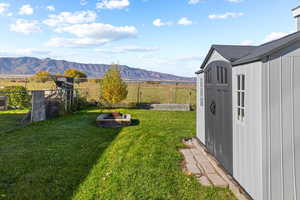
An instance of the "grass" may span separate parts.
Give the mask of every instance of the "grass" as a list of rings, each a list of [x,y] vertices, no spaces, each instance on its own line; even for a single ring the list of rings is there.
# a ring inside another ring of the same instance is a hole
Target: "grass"
[[[0,111],[0,133],[1,133],[17,128],[21,126],[20,122],[25,116],[28,111],[27,109],[22,109],[24,110],[16,110]]]
[[[193,176],[189,176],[183,173],[180,167],[182,157],[178,152],[178,148],[182,147],[181,138],[194,136],[195,130],[195,112],[178,112],[131,110],[121,110],[130,114],[139,122],[134,126],[118,129],[105,129],[96,127],[94,121],[100,110],[88,110],[76,114],[44,122],[33,124],[25,128],[6,134],[0,134],[0,199],[37,199],[41,200],[46,199],[62,199],[83,200],[89,199],[110,200],[157,200],[170,199],[174,200],[197,199],[235,199],[227,189],[204,187],[199,184]]]

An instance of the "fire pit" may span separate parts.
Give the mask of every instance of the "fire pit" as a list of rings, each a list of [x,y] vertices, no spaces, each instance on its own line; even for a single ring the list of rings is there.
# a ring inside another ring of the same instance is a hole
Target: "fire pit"
[[[96,122],[99,127],[108,128],[120,128],[122,127],[131,125],[131,115],[129,114],[122,114],[118,112],[114,112],[110,113],[105,113],[101,114],[97,117]]]

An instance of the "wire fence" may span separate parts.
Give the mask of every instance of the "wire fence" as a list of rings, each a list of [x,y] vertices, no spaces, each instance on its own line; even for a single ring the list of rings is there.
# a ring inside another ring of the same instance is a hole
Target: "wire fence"
[[[196,86],[195,82],[187,82],[165,81],[146,81],[141,80],[139,81],[125,80],[128,86],[128,94],[126,99],[121,103],[123,106],[128,105],[132,105],[144,103],[150,103],[173,104],[188,104],[193,107],[196,103]],[[52,90],[56,88],[56,86],[54,82],[50,80],[49,81],[39,82],[33,80],[29,78],[21,78],[17,77],[13,78],[6,78],[0,77],[0,90],[2,86],[10,86],[8,85],[22,86],[29,90]],[[81,90],[81,95],[84,95],[89,102],[99,102],[101,92],[100,89],[101,79],[75,79],[74,88]]]

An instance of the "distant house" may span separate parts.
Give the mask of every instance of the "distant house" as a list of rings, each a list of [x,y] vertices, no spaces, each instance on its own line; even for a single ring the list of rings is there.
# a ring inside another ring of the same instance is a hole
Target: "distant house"
[[[198,95],[197,100],[197,137],[220,162],[223,166],[245,189],[256,200],[300,200],[300,6],[292,10],[297,23],[298,31],[280,39],[258,46],[245,46],[213,45],[197,74],[198,79],[197,88]]]

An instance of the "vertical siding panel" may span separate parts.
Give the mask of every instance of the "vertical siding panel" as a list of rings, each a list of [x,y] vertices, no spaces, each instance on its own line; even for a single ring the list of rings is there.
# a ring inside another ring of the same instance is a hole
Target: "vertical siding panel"
[[[271,167],[271,111],[270,107],[271,103],[270,95],[271,97],[270,86],[270,71],[271,63],[272,62],[268,61],[268,72],[267,70],[268,76],[268,86],[267,90],[268,94],[267,111],[268,115],[268,154],[268,168],[267,166],[268,172],[268,200],[271,200],[271,172],[272,174]]]
[[[197,115],[196,113],[197,121],[196,127],[197,129],[197,137],[204,145],[205,143],[205,102],[204,95],[205,97],[204,83],[205,85],[204,78],[204,73],[197,75]],[[203,105],[201,105],[201,97],[202,99]]]
[[[196,114],[196,134],[197,136],[201,141],[200,136],[200,123],[202,123],[200,117],[200,111],[201,113],[200,104],[200,76],[201,75],[197,74],[197,83],[196,87],[197,85],[196,91],[197,89],[196,100],[197,100],[196,104],[197,108],[196,106],[197,113]]]
[[[234,151],[234,176],[254,199],[263,199],[262,168],[262,123],[260,122],[262,119],[262,95],[262,81],[261,77],[262,63],[258,62],[236,67],[233,68],[233,114],[233,133],[234,141],[233,145]],[[239,74],[246,74],[246,91],[245,102],[246,110],[245,121],[243,124],[237,120],[237,113],[236,109],[237,103],[237,80],[236,76]]]
[[[283,184],[282,182],[284,188],[283,193],[283,199],[295,199],[294,194],[294,186],[293,182],[294,178],[293,173],[293,151],[292,126],[293,128],[292,121],[292,117],[291,113],[293,113],[292,102],[292,97],[291,99],[292,94],[291,79],[292,79],[291,74],[291,57],[286,57],[282,59],[282,88],[281,86],[282,92],[282,135],[283,145],[282,149],[283,159]]]
[[[254,178],[253,181],[253,186],[255,191],[257,191],[257,196],[263,199],[263,183],[262,172],[263,168],[262,167],[263,158],[262,147],[263,149],[262,140],[263,142],[262,133],[262,64],[261,62],[259,66],[255,67],[252,69],[253,77],[255,77],[255,81],[256,85],[254,86],[253,84],[253,91],[258,90],[254,96],[253,94],[255,100],[255,104],[257,107],[257,113],[253,115],[253,120],[255,123],[254,127],[255,125],[256,139],[256,157],[254,154],[253,156],[255,160],[254,163],[257,163],[254,168],[253,177],[255,177],[257,173],[258,181],[258,183]]]
[[[295,166],[296,172],[295,170],[296,182],[296,190],[297,200],[299,200],[300,198],[300,150],[300,122],[299,124],[300,116],[300,78],[299,80],[300,74],[300,69],[299,67],[300,63],[300,59],[299,57],[295,57],[294,61],[294,78],[293,76],[294,82],[294,123],[294,139],[295,145],[294,143],[295,151],[295,158],[296,158],[295,162]]]
[[[291,80],[291,94],[292,112],[292,148],[292,156],[293,164],[292,168],[293,174],[293,193],[296,200],[297,200],[297,193],[296,184],[297,186],[296,179],[297,177],[295,167],[295,158],[296,160],[295,153],[295,125],[294,127],[295,121],[295,112],[294,95],[294,77],[295,73],[294,69],[295,65],[294,67],[295,60],[294,57],[291,57],[291,76],[290,74]]]
[[[281,163],[282,165],[281,154],[281,146],[280,113],[280,93],[279,88],[281,87],[280,80],[280,60],[276,59],[271,61],[270,74],[270,82],[272,83],[270,86],[270,95],[271,103],[270,107],[271,115],[271,124],[272,122],[271,129],[271,169],[272,167],[271,176],[271,187],[272,193],[271,200],[282,200],[282,170]]]
[[[256,70],[254,65],[247,70],[246,75],[246,85],[249,89],[246,89],[246,106],[251,104],[249,103],[251,102],[255,105],[257,105],[255,100],[256,98],[256,92],[254,91],[254,87],[258,84],[255,81],[255,77],[256,77],[253,72],[253,70]],[[248,168],[250,173],[249,175],[253,177],[255,176],[256,164],[255,156],[258,157],[257,151],[258,149],[256,140],[257,136],[257,134],[250,134],[253,136],[251,137],[248,136],[249,140],[250,139],[247,143],[248,146],[246,150],[252,149],[253,152],[249,155],[251,164],[248,164]],[[245,123],[251,124],[251,128],[249,125],[247,128],[247,132],[244,134],[247,134],[252,132],[257,133],[256,128],[256,124],[255,126],[256,121],[254,118],[254,114],[250,110],[246,110],[246,116],[250,116],[247,122]],[[251,191],[254,191],[254,195],[257,196],[258,191],[256,190],[255,189],[254,178],[251,178],[250,181]],[[248,93],[247,95],[247,91],[249,91]],[[248,76],[248,81],[247,79]]]
[[[280,101],[279,106],[280,112],[279,117],[280,121],[279,126],[280,124],[280,146],[281,166],[281,180],[282,178],[281,185],[281,199],[284,199],[284,188],[283,184],[284,176],[283,156],[283,123],[282,116],[283,118],[282,105],[282,85],[283,87],[282,78],[282,57],[280,57],[279,73],[280,95]]]
[[[261,138],[261,149],[262,154],[261,160],[262,158],[261,170],[260,175],[262,179],[262,198],[263,200],[267,200],[269,199],[268,192],[268,176],[269,172],[268,167],[268,107],[268,62],[264,62],[263,64],[262,62],[261,75],[261,85],[262,83],[261,92],[261,106],[262,104],[261,110],[262,114],[261,112],[262,119],[260,123],[261,125],[261,133],[262,131]]]

